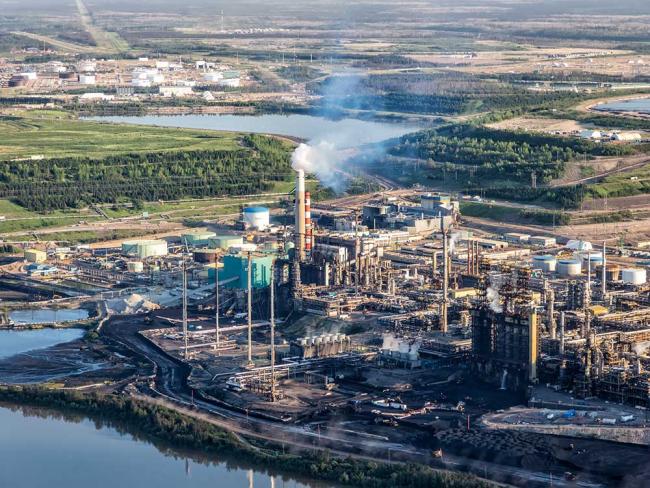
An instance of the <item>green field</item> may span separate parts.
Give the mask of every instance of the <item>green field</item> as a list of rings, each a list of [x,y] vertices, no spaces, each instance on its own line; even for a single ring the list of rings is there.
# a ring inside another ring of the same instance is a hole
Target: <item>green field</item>
[[[34,156],[53,157],[86,157],[97,158],[111,155],[165,151],[223,150],[237,149],[240,136],[236,133],[111,124],[67,119],[7,117],[0,117],[0,160],[27,158]]]

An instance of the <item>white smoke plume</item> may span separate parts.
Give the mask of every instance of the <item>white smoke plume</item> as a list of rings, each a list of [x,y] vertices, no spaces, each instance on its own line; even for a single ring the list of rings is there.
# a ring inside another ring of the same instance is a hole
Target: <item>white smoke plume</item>
[[[503,307],[500,300],[500,294],[495,288],[489,287],[487,289],[486,297],[492,310],[497,313],[501,313],[503,311]]]
[[[292,155],[292,168],[296,170],[300,169],[304,170],[305,174],[312,174],[316,176],[322,184],[339,192],[345,189],[345,180],[340,171],[342,165],[346,158],[343,152],[337,149],[333,143],[325,141],[321,141],[315,144],[308,144],[302,143],[297,147]]]
[[[461,236],[461,234],[459,233],[454,233],[450,236],[449,245],[449,254],[453,254],[458,240]]]

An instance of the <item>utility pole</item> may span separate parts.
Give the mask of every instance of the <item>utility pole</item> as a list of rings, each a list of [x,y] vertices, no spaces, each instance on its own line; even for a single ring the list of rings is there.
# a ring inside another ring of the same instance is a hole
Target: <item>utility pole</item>
[[[219,285],[219,267],[218,258],[215,261],[215,296],[216,294],[215,303],[215,350],[218,352],[220,348],[220,333],[219,316],[220,308]]]
[[[184,357],[186,361],[188,358],[188,332],[187,309],[187,282],[186,267],[186,263],[187,262],[183,261],[182,268],[182,318],[184,341]]]
[[[252,277],[252,256],[249,250],[247,257],[247,290],[248,312],[247,318],[248,322],[248,365],[251,366],[253,365],[252,356],[252,283],[251,285]]]
[[[274,287],[274,275],[275,263],[273,263],[271,267],[270,282],[270,316],[271,338],[270,336],[271,344],[271,400],[273,403],[276,399],[275,370],[275,313],[274,300],[275,296]]]

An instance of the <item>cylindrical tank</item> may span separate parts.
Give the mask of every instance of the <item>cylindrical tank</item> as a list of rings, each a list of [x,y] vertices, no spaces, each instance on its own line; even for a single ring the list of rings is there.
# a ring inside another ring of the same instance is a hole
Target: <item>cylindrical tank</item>
[[[246,224],[251,228],[260,230],[264,230],[269,227],[270,218],[270,214],[269,209],[265,207],[256,206],[254,207],[248,207],[243,209],[243,219]]]
[[[224,75],[220,72],[208,72],[203,74],[203,79],[207,82],[216,82],[222,79]]]
[[[144,264],[140,261],[131,261],[127,263],[127,270],[130,272],[139,273],[143,272],[144,268]]]
[[[79,83],[81,84],[88,85],[92,85],[96,83],[96,79],[95,75],[85,74],[80,74],[79,77]]]
[[[640,285],[645,284],[647,280],[647,276],[646,269],[642,268],[626,268],[621,270],[621,278],[623,282],[627,284]]]
[[[536,255],[538,256],[533,256],[532,260],[533,268],[540,269],[544,272],[553,272],[556,270],[557,260],[554,256],[550,255]]]
[[[193,258],[195,262],[200,263],[212,263],[216,262],[216,254],[217,256],[216,250],[210,249],[198,249],[193,252]]]
[[[194,247],[207,246],[211,239],[217,238],[216,233],[208,231],[203,232],[195,232],[185,233],[181,235],[181,242],[186,245],[190,247]]]
[[[121,246],[123,254],[143,259],[148,257],[161,256],[168,254],[167,242],[163,240],[133,240],[131,241],[124,241]]]
[[[562,259],[557,262],[557,271],[559,275],[564,277],[580,275],[582,270],[582,264],[580,260],[576,259]]]

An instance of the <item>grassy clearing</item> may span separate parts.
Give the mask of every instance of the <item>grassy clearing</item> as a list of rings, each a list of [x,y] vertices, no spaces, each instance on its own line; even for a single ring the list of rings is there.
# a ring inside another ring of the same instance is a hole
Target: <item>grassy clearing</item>
[[[47,118],[38,118],[0,117],[0,159],[27,158],[38,155],[45,157],[96,157],[132,153],[144,153],[160,151],[235,150],[239,144],[239,136],[235,133],[125,125],[73,120],[55,120]]]
[[[613,175],[604,178],[601,182],[590,185],[588,188],[589,195],[595,198],[614,197],[619,197],[650,193],[650,165],[647,165],[631,171]]]

